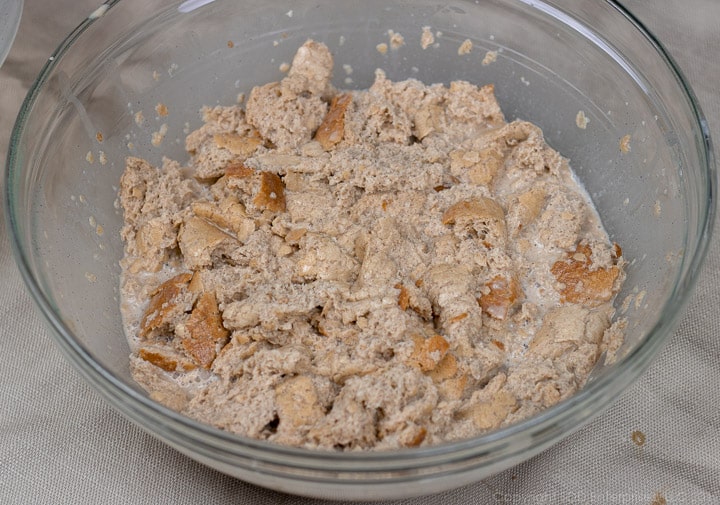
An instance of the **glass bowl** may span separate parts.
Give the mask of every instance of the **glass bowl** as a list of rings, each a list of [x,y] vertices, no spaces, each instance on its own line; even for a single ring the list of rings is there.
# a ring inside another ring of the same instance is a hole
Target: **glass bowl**
[[[28,287],[66,357],[113,407],[145,430],[198,461],[243,480],[285,492],[325,498],[362,499],[396,498],[437,492],[470,483],[526,460],[574,431],[605,409],[647,366],[672,331],[690,295],[706,251],[714,217],[716,176],[706,124],[686,81],[658,42],[626,11],[613,1],[585,0],[366,0],[358,3],[327,0],[162,1],[116,0],[103,5],[70,34],[48,61],[25,100],[13,131],[6,172],[6,213],[17,262]],[[335,55],[337,87],[367,88],[379,66],[394,80],[412,77],[431,83],[464,79],[480,85],[493,82],[506,118],[531,120],[543,129],[549,144],[566,156],[598,208],[611,239],[619,243],[628,262],[626,285],[617,298],[618,313],[628,319],[626,340],[614,365],[597,367],[582,392],[532,418],[476,438],[434,447],[370,453],[330,453],[288,448],[229,434],[176,414],[153,401],[131,379],[128,363],[129,347],[122,329],[118,289],[122,248],[117,191],[126,156],[133,153],[157,164],[163,155],[184,161],[183,133],[200,126],[200,106],[234,103],[239,92],[282,77],[280,67],[308,37],[325,42]],[[388,29],[404,35],[405,45],[382,55],[375,46],[388,40]],[[436,43],[423,51],[420,39],[424,25],[435,31]],[[168,130],[161,150],[152,144],[152,134],[166,121]],[[171,111],[167,118],[153,117],[159,101]],[[465,38],[474,42],[471,54],[457,55]],[[497,51],[497,60],[488,66],[481,63],[487,51]],[[589,121],[584,129],[575,122],[580,110]],[[347,81],[341,65],[352,65],[352,82]],[[624,136],[629,135],[629,152],[619,149]],[[135,123],[136,112],[145,111],[145,123]]]
[[[10,50],[18,29],[21,17],[23,6],[23,0],[0,0],[0,66],[2,65]]]

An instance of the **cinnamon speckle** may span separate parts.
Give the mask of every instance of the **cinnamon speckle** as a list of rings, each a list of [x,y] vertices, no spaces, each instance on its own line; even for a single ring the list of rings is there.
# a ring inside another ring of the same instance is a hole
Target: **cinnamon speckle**
[[[667,505],[667,501],[665,497],[660,493],[658,492],[653,499],[653,501],[649,504],[652,505]]]
[[[638,446],[641,447],[645,445],[646,441],[646,437],[644,433],[641,431],[637,430],[632,432],[631,437],[632,441]]]

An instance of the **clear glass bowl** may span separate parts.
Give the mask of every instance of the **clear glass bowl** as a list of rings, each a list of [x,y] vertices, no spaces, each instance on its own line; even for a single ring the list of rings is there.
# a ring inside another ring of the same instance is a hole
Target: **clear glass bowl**
[[[6,173],[6,210],[18,265],[34,298],[68,360],[120,412],[152,434],[200,462],[247,481],[289,493],[328,498],[360,499],[393,498],[437,492],[481,479],[535,455],[599,414],[644,370],[672,330],[687,301],[707,249],[714,216],[716,177],[705,120],[680,72],[656,40],[624,9],[612,1],[586,0],[366,0],[358,3],[324,0],[177,2],[138,0],[116,0],[102,6],[69,35],[46,64],[23,104],[12,137]],[[541,126],[549,143],[567,157],[596,204],[612,239],[621,244],[629,263],[627,281],[617,304],[633,293],[645,293],[641,303],[629,305],[627,338],[616,364],[595,370],[584,391],[535,417],[481,437],[435,447],[380,453],[328,453],[288,448],[235,436],[195,422],[154,403],[131,379],[128,367],[129,348],[122,330],[118,298],[121,214],[116,203],[119,177],[130,152],[158,163],[162,155],[184,160],[183,133],[200,125],[200,106],[233,103],[238,93],[280,77],[279,64],[290,61],[295,49],[310,37],[328,44],[336,58],[335,85],[362,89],[371,83],[376,66],[385,69],[392,80],[414,77],[428,83],[465,79],[478,84],[493,83],[507,119],[523,118]],[[404,47],[380,55],[375,45],[387,41],[390,28],[406,37]],[[151,144],[151,133],[166,121],[169,128],[161,150]],[[432,26],[438,45],[421,49],[421,27]],[[470,55],[458,56],[458,46],[468,37],[475,45]],[[154,106],[162,101],[170,111],[168,118],[155,118]],[[498,51],[497,61],[487,66],[480,63],[488,50]],[[353,66],[352,84],[344,83],[343,63]],[[585,130],[575,125],[580,109],[590,120]],[[620,152],[619,141],[630,134],[631,152]],[[134,114],[143,110],[146,122],[136,125]]]
[[[23,6],[23,0],[0,0],[0,66],[1,66],[10,50],[18,29],[21,17]]]

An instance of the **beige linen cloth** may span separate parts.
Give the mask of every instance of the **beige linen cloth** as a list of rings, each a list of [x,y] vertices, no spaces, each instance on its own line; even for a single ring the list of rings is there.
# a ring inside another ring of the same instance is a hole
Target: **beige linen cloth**
[[[65,363],[23,286],[12,257],[4,221],[0,221],[0,245],[0,504],[232,504],[236,505],[277,503],[299,505],[329,503],[276,493],[244,483],[200,465],[145,434],[114,411]],[[397,502],[408,505],[512,503],[533,504],[720,504],[720,242],[715,240],[696,292],[678,329],[649,370],[601,417],[537,457],[496,476],[455,491]],[[720,146],[720,0],[626,0],[626,5],[662,41],[688,77]],[[0,71],[0,157],[4,162],[11,128],[24,95],[47,58],[66,34],[99,5],[100,0],[26,0],[20,29],[11,53]],[[645,444],[639,447],[631,438],[635,430],[645,433]]]

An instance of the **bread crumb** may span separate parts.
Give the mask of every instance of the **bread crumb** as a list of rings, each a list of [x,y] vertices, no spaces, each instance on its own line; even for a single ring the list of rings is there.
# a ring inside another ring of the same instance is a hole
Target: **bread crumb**
[[[399,33],[393,31],[389,29],[388,34],[390,41],[390,45],[391,49],[396,50],[403,46],[405,43],[404,37]]]
[[[152,74],[152,77],[156,82],[160,80],[160,73],[156,70],[154,70]]]
[[[658,200],[656,200],[654,204],[653,211],[653,212],[656,217],[660,217],[661,213],[662,210],[660,201]]]
[[[96,134],[96,140],[100,143],[102,143],[104,138],[102,132],[99,132],[99,130]]]
[[[348,64],[344,64],[343,67],[343,69],[346,74],[347,75],[351,75],[353,72],[353,68],[352,66]]]
[[[469,39],[465,39],[459,47],[458,50],[458,55],[464,55],[468,54],[472,51],[473,45],[472,41]]]
[[[161,117],[167,116],[169,112],[167,107],[164,103],[159,103],[155,106],[155,110],[157,114]]]
[[[575,123],[576,121],[576,126],[581,129],[586,129],[589,122],[589,119],[585,114],[583,110],[579,110],[576,116]]]
[[[108,161],[107,157],[104,151],[99,151],[98,153],[99,157],[99,161],[101,165],[106,165]]]
[[[142,111],[139,111],[135,113],[134,118],[135,123],[139,126],[142,126],[144,122],[144,115]]]
[[[426,49],[435,42],[435,38],[429,26],[424,26],[422,29],[421,42],[421,46],[424,51]]]
[[[631,151],[631,146],[630,144],[631,140],[631,136],[632,135],[628,134],[621,138],[619,144],[619,148],[622,153],[627,153]]]
[[[641,306],[644,299],[647,293],[644,289],[637,294],[634,305],[636,310],[640,309]]]
[[[85,158],[88,163],[90,164],[94,163],[95,160],[92,151],[88,151]]]
[[[388,49],[388,45],[385,43],[381,43],[376,46],[376,50],[381,54],[385,55],[387,53]]]
[[[624,298],[622,303],[620,307],[620,313],[623,314],[627,313],[627,312],[635,297],[634,294],[631,293]]]
[[[232,40],[228,40],[227,43],[227,47],[230,48],[234,48],[234,42]]]
[[[86,278],[89,282],[94,283],[97,281],[97,277],[96,275],[89,272],[86,272],[85,275]]]
[[[163,123],[158,131],[152,133],[152,138],[151,142],[153,146],[160,146],[164,139],[167,133],[168,129],[168,125],[165,123]]]
[[[96,227],[96,233],[98,236],[102,236],[104,233],[104,228],[103,226],[98,224]]]
[[[496,61],[497,60],[498,52],[496,51],[487,51],[481,63],[484,67]]]
[[[282,62],[279,66],[279,71],[283,73],[287,73],[289,71],[290,67],[290,65],[286,62]]]

